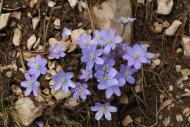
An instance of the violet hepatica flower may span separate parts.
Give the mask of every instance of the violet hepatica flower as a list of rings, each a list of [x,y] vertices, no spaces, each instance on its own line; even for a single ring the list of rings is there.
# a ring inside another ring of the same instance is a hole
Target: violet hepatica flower
[[[135,68],[127,66],[123,64],[121,64],[120,68],[120,72],[118,73],[117,78],[120,84],[125,84],[126,82],[126,81],[131,84],[134,84],[135,82],[135,78],[133,76],[134,73],[138,71],[135,69]]]
[[[89,90],[86,88],[88,88],[87,84],[84,84],[76,83],[76,87],[72,89],[73,94],[73,98],[76,99],[81,98],[82,100],[86,100],[86,96],[91,94]]]
[[[80,47],[81,49],[88,48],[90,46],[96,46],[97,44],[97,42],[95,41],[90,40],[92,39],[91,35],[81,34],[79,40],[76,41],[77,44],[81,46]]]
[[[118,54],[122,56],[123,55],[126,53],[127,47],[129,47],[128,43],[120,43],[119,45],[119,49]]]
[[[87,69],[82,69],[80,70],[82,74],[82,75],[78,78],[82,80],[83,78],[86,82],[87,81],[93,77],[92,70],[85,68]]]
[[[115,95],[120,96],[121,94],[121,92],[119,88],[119,86],[120,88],[119,83],[115,76],[116,76],[117,72],[114,68],[110,68],[108,73],[104,74],[100,73],[97,73],[95,74],[97,78],[97,80],[99,83],[97,87],[98,87],[98,89],[102,90],[106,90],[105,94],[106,96],[106,98],[110,98],[113,94],[117,94]]]
[[[150,63],[150,59],[153,58],[154,54],[152,53],[147,52],[147,48],[144,45],[140,44],[136,44],[132,47],[127,47],[127,51],[126,52],[123,56],[123,59],[128,60],[128,66],[134,66],[136,70],[137,69],[140,69],[143,62],[144,63]]]
[[[26,90],[24,94],[26,95],[24,96],[27,96],[31,94],[32,93],[35,95],[33,96],[38,96],[38,89],[40,84],[37,80],[38,77],[34,76],[36,75],[31,75],[28,73],[26,73],[25,76],[26,81],[21,82],[21,86],[25,88],[26,88]]]
[[[96,65],[95,68],[97,74],[96,75],[100,74],[98,73],[103,73],[103,74],[108,72],[110,68],[112,68],[115,64],[115,60],[113,58],[109,57],[106,57],[106,56],[102,58],[104,61],[105,62],[101,65]]]
[[[63,89],[61,90],[65,93],[68,93],[69,92],[69,88],[75,88],[75,83],[71,81],[71,78],[73,78],[73,73],[71,72],[67,72],[61,71],[59,72],[55,75],[52,77],[53,82],[54,80],[54,86],[53,84],[52,90],[55,91],[59,89]]]
[[[110,53],[111,49],[113,49],[114,50],[116,46],[116,44],[118,44],[122,42],[122,38],[119,36],[115,36],[115,30],[113,29],[109,29],[111,30],[104,30],[102,33],[101,31],[102,37],[104,40],[106,44],[104,48],[104,53],[106,54]]]
[[[87,64],[87,69],[91,69],[90,70],[93,68],[94,64],[95,63],[99,65],[102,65],[104,62],[102,58],[100,56],[102,55],[103,51],[102,49],[96,49],[96,47],[89,47],[89,48],[82,50],[83,55],[81,59],[82,62],[86,62]]]
[[[111,114],[113,112],[117,112],[117,108],[114,106],[112,106],[108,103],[103,104],[99,103],[98,102],[95,106],[91,107],[91,110],[95,112],[97,112],[95,116],[96,121],[97,120],[100,120],[103,116],[104,115],[106,119],[110,121],[112,119]]]
[[[47,60],[43,58],[39,55],[36,55],[35,60],[31,61],[28,62],[28,65],[30,69],[29,68],[29,73],[32,75],[36,75],[34,76],[39,77],[41,73],[42,74],[46,74],[47,72],[46,63],[47,65]]]
[[[72,31],[73,30],[67,29],[69,28],[64,27],[62,35],[62,37],[67,37],[71,35]]]
[[[53,58],[60,59],[58,58],[65,57],[66,54],[63,52],[66,50],[61,44],[57,43],[54,45],[54,46],[49,48],[50,52],[50,57]]]
[[[96,44],[100,46],[104,46],[106,44],[102,37],[102,34],[100,34],[104,31],[103,30],[99,31],[100,30],[95,30],[94,35],[95,35],[94,38],[93,38],[91,43],[92,43]]]

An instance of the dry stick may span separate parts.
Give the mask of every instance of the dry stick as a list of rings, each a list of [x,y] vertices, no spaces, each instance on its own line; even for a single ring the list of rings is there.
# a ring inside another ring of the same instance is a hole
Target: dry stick
[[[178,38],[178,35],[179,37],[182,32],[183,32],[186,22],[186,13],[183,17],[183,22],[181,26],[178,30],[174,40],[173,43],[172,47],[173,49],[173,53],[175,56],[176,52],[177,51],[175,51]],[[179,18],[182,19],[182,17]]]
[[[94,34],[95,26],[94,28],[93,17],[89,7],[88,2],[87,0],[85,0],[85,1],[87,5],[87,9],[90,19],[92,30]]]

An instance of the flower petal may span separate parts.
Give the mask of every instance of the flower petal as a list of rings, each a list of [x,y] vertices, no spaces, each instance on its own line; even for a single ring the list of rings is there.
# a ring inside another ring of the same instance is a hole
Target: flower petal
[[[105,114],[105,118],[110,121],[112,118],[111,117],[111,113],[107,111]]]
[[[100,120],[102,118],[103,114],[103,112],[102,111],[98,111],[95,116],[96,121],[97,120]]]

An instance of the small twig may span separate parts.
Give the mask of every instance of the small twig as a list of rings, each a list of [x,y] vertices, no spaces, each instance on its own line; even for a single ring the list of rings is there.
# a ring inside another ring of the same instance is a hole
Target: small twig
[[[20,9],[22,7],[18,7],[16,8],[2,8],[2,10],[11,11],[15,11]]]
[[[85,1],[87,5],[87,9],[90,19],[92,31],[94,32],[95,29],[93,19],[92,13],[91,13],[89,5],[87,0],[85,0]]]
[[[179,36],[182,32],[184,29],[186,23],[187,17],[186,19],[186,14],[182,17],[184,18],[180,17],[180,19],[184,19],[183,20],[182,24],[178,30],[174,40],[173,43],[172,47],[173,49],[173,53],[175,56],[176,52],[175,50],[176,48],[177,41],[179,37]]]

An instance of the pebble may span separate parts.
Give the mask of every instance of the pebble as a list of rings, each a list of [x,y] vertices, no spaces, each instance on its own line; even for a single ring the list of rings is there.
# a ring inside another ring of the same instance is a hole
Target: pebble
[[[182,48],[177,48],[176,52],[178,53],[182,53],[183,52]]]
[[[157,5],[158,5],[156,13],[164,15],[167,15],[171,13],[173,5],[173,0],[157,0]]]
[[[183,118],[181,114],[177,114],[179,115],[176,115],[176,119],[178,122],[182,122],[183,120]]]
[[[38,0],[31,0],[29,5],[30,7],[31,8],[32,8],[37,4]]]
[[[182,69],[181,70],[181,74],[184,76],[189,76],[190,74],[190,69],[186,68]]]
[[[71,7],[74,8],[76,8],[74,7],[78,4],[79,0],[68,0],[68,2],[69,2]]]
[[[182,66],[181,65],[177,65],[175,67],[177,73],[178,71],[178,74],[181,70]]]
[[[175,88],[171,85],[169,85],[169,91],[173,91],[174,89]]]
[[[29,38],[27,42],[27,47],[29,51],[31,50],[34,45],[36,41],[36,35],[34,34],[32,34]]]
[[[160,59],[154,59],[156,60],[152,60],[152,61],[156,66],[160,65],[161,61]]]
[[[181,43],[183,47],[184,51],[184,55],[186,56],[190,56],[190,37],[188,36],[183,36],[182,39]]]
[[[189,117],[190,115],[190,108],[188,107],[187,107],[183,109],[182,113],[185,117]]]
[[[71,92],[64,93],[62,90],[59,90],[55,91],[51,91],[51,93],[57,100],[61,100],[70,96],[71,94]]]
[[[77,42],[75,41],[78,40],[81,34],[86,34],[86,31],[82,29],[77,29],[73,30],[71,34],[71,38],[73,42]]]
[[[60,18],[56,18],[54,21],[54,24],[56,29],[60,29],[61,25],[61,23]]]
[[[13,39],[13,43],[15,46],[19,46],[21,42],[22,37],[22,33],[20,29],[16,28],[14,31]]]
[[[36,29],[40,21],[40,17],[34,17],[33,19],[32,17],[32,22],[33,30],[37,30]]]
[[[19,20],[21,19],[22,13],[20,12],[16,12],[16,11],[12,13],[11,16],[12,17],[13,17]]]
[[[49,1],[48,4],[49,7],[53,8],[56,4],[54,1]]]
[[[127,117],[126,115],[122,122],[122,125],[125,127],[126,127],[131,123],[134,121],[132,120],[131,116],[127,115]]]
[[[1,14],[0,17],[0,30],[1,30],[7,26],[9,18],[10,18],[11,13],[4,13],[6,14]]]
[[[165,34],[169,36],[171,36],[175,35],[176,32],[179,27],[182,23],[182,22],[178,20],[174,20],[172,23],[172,25],[168,28],[166,29]]]

